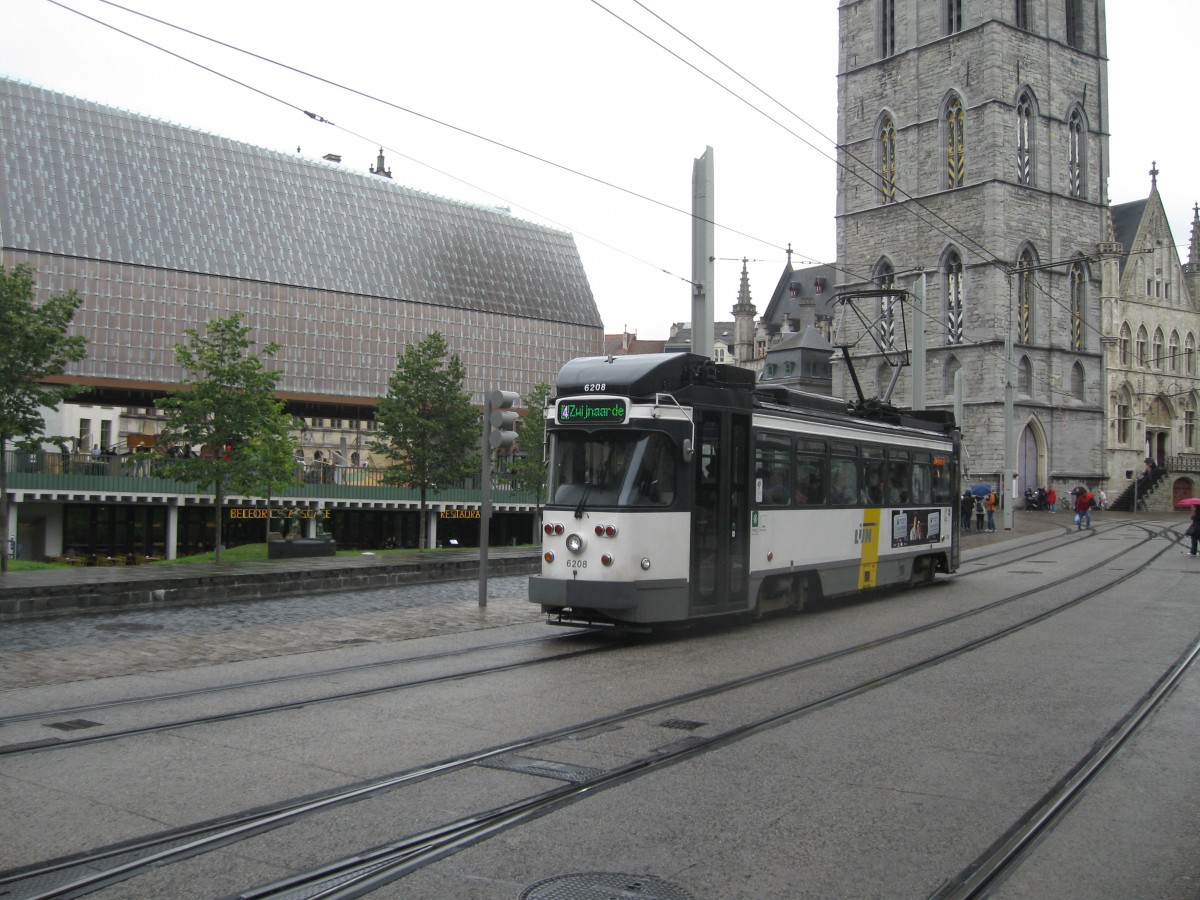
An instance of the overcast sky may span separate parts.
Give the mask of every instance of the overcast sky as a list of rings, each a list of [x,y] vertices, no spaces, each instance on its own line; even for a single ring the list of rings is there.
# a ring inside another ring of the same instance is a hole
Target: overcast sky
[[[689,320],[691,174],[693,161],[712,145],[715,159],[717,320],[731,320],[743,257],[749,257],[752,298],[762,313],[792,245],[795,264],[834,259],[834,137],[836,133],[837,1],[833,0],[532,0],[330,0],[122,0],[122,4],[293,68],[289,71],[130,14],[101,0],[3,0],[0,74],[281,152],[342,156],[344,166],[366,171],[382,145],[394,179],[409,186],[460,200],[511,207],[515,216],[573,231],[606,329],[664,339],[672,322]],[[1199,129],[1188,105],[1200,4],[1195,0],[1113,0],[1108,10],[1111,147],[1110,198],[1118,204],[1149,194],[1149,168],[1156,159],[1175,241],[1185,262],[1193,207],[1200,194],[1194,163]],[[213,71],[205,71],[68,10],[117,26]],[[321,124],[297,110],[310,110],[334,124]]]

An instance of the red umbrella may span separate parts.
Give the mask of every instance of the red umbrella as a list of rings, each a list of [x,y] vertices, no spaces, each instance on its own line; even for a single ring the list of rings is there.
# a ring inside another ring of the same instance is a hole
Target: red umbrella
[[[1178,502],[1176,505],[1182,507],[1195,506],[1200,505],[1200,498],[1187,498]]]

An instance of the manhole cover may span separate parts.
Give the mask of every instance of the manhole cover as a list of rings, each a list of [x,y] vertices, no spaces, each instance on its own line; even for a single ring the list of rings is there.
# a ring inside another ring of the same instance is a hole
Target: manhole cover
[[[553,877],[537,883],[525,889],[520,896],[520,900],[693,900],[691,894],[675,885],[652,876],[615,873],[583,873]]]

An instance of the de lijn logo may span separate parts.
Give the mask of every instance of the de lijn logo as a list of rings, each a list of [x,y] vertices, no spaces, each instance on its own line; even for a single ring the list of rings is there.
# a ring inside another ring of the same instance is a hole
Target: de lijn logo
[[[608,404],[601,404],[588,402],[564,403],[560,406],[559,414],[561,421],[596,419],[603,420],[623,420],[625,416],[625,405],[620,401],[614,401]]]

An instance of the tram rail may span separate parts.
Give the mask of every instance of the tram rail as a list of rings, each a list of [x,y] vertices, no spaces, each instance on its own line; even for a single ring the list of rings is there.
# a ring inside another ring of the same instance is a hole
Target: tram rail
[[[576,724],[337,791],[166,834],[0,876],[0,886],[12,897],[78,897],[103,885],[117,883],[153,868],[208,852],[326,809],[380,794],[595,729],[606,727],[893,643],[1078,580],[1075,573],[975,608],[891,635]],[[814,699],[741,724],[708,737],[691,736],[684,745],[668,752],[658,751],[601,774],[546,792],[537,792],[517,802],[445,823],[438,829],[426,829],[384,847],[354,855],[354,861],[337,860],[301,877],[244,892],[241,896],[322,896],[357,896],[440,858],[554,809],[595,795],[600,791],[680,761],[707,753],[971,652],[1045,620],[1126,582],[1174,546],[1174,542],[1112,580],[1076,592],[1075,596],[981,636]],[[1169,528],[1147,535],[1119,555],[1131,553],[1173,532]]]

